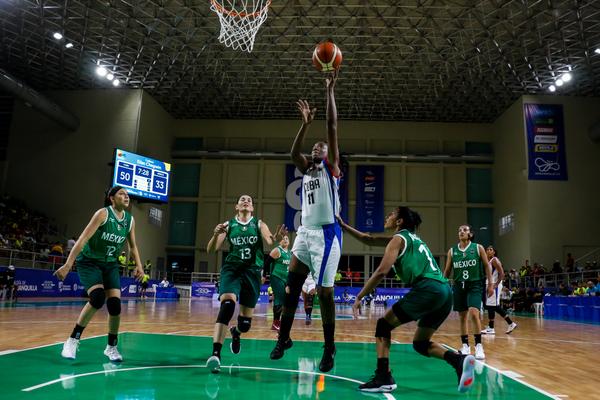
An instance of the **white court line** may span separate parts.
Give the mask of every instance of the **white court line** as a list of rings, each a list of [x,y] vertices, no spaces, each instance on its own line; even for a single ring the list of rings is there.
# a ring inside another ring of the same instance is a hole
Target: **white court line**
[[[187,368],[206,368],[206,365],[180,365],[170,366],[172,365],[162,366],[157,366],[135,367],[131,368],[117,369],[108,371],[104,370],[62,377],[61,378],[45,382],[37,385],[22,389],[25,392],[29,392],[64,381],[89,376],[104,374],[110,374],[133,371],[153,369],[164,369]],[[359,384],[365,383],[361,381],[341,376],[329,374],[310,371],[305,371],[289,369],[284,369],[268,367],[244,366],[237,366],[236,364],[235,368],[253,370],[273,371],[304,374],[316,376],[323,376]],[[388,399],[395,400],[394,396],[388,393],[383,395]]]

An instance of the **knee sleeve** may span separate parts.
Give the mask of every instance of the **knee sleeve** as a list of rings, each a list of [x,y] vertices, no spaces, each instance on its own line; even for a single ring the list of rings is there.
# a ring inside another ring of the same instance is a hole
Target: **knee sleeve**
[[[220,308],[216,322],[221,324],[228,325],[235,311],[235,302],[232,300],[226,300],[221,303]]]
[[[416,352],[424,356],[429,357],[429,349],[432,343],[432,342],[427,340],[424,340],[420,341],[413,341],[413,347]]]
[[[284,301],[284,306],[287,308],[296,309],[298,304],[299,298],[300,292],[301,294],[303,284],[306,279],[306,275],[290,271],[288,274],[288,277],[286,285],[289,289],[289,293],[286,294]]]
[[[379,318],[377,321],[375,335],[376,338],[382,338],[386,339],[391,340],[391,331],[395,328],[384,318]]]
[[[242,316],[238,316],[238,324],[237,328],[241,333],[245,333],[249,331],[251,327],[251,322],[252,318]]]
[[[89,295],[89,303],[93,308],[98,309],[102,308],[104,304],[106,299],[105,290],[102,288],[95,288]]]
[[[109,315],[113,316],[117,316],[120,315],[121,311],[121,299],[117,297],[111,297],[106,300],[106,304]]]

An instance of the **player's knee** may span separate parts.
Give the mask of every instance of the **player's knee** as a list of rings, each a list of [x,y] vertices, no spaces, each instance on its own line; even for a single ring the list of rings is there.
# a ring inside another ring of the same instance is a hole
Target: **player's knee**
[[[93,308],[98,309],[102,308],[105,302],[106,298],[105,290],[102,288],[96,288],[90,293],[89,294],[89,303]]]
[[[284,301],[284,306],[287,308],[291,308],[295,309],[298,304],[298,298],[302,290],[302,287],[306,279],[306,275],[290,271],[288,275],[286,286],[286,295]]]
[[[121,314],[121,299],[117,297],[111,297],[106,300],[106,302],[107,310],[110,316],[117,316]]]
[[[382,338],[386,339],[391,340],[391,331],[395,328],[384,318],[379,318],[377,321],[375,335],[376,338]]]
[[[221,324],[228,325],[235,311],[235,302],[232,300],[226,300],[221,303],[219,311],[216,322]]]
[[[242,316],[238,316],[238,329],[241,333],[245,333],[249,331],[251,327],[251,324],[252,318]]]
[[[423,340],[419,341],[413,341],[413,347],[416,352],[424,356],[429,357],[429,349],[431,346],[432,342],[427,340]]]

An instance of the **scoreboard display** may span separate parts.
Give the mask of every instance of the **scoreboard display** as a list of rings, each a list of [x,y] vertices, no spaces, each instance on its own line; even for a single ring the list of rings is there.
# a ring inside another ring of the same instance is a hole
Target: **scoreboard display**
[[[127,189],[129,195],[158,202],[167,202],[170,182],[171,164],[118,149],[116,149],[114,163],[115,165],[112,186],[118,185]]]

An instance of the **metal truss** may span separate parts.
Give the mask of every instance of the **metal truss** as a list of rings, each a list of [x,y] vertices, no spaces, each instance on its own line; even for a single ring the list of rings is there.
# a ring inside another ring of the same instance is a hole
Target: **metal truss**
[[[299,97],[313,101],[324,118],[325,96],[323,76],[312,68],[311,55],[315,44],[325,38],[332,38],[343,51],[344,59],[336,94],[340,118],[359,120],[393,120],[491,122],[522,94],[548,94],[548,87],[564,72],[571,71],[574,80],[557,89],[557,95],[600,96],[600,55],[593,51],[600,46],[600,1],[572,0],[376,0],[274,0],[267,20],[258,33],[253,53],[230,50],[218,42],[219,23],[206,0],[0,0],[0,66],[29,83],[38,90],[112,87],[94,72],[96,64],[105,66],[128,87],[145,89],[175,118],[271,119],[298,118],[294,103]],[[65,36],[60,42],[51,37],[56,30]],[[73,48],[64,48],[67,42],[73,43]]]

